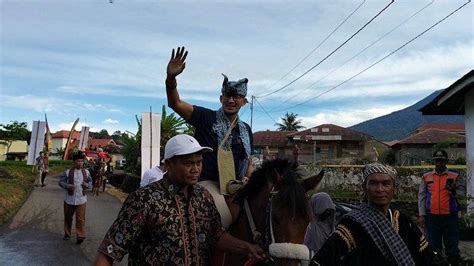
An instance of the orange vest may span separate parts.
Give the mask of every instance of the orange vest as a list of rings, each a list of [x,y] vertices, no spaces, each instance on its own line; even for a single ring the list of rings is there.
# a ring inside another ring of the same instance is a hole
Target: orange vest
[[[426,184],[426,211],[431,214],[438,215],[444,215],[459,211],[458,210],[458,206],[455,194],[446,188],[446,183],[451,183],[453,187],[456,187],[456,182],[459,174],[455,172],[447,171],[439,174],[433,171],[423,175],[423,179]]]

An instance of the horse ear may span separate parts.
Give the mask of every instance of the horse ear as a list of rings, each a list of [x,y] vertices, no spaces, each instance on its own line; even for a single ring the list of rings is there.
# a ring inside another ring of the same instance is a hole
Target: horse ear
[[[301,184],[306,191],[308,191],[314,189],[321,181],[324,175],[324,170],[323,170],[318,173],[318,174],[311,177],[307,178],[301,182]]]

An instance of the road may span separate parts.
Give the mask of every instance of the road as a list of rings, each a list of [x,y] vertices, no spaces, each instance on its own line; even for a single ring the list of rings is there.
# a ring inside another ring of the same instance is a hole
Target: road
[[[7,224],[0,228],[0,265],[66,265],[70,266],[81,265],[91,265],[96,254],[96,250],[107,230],[114,220],[122,205],[120,201],[106,193],[102,193],[97,197],[88,196],[86,216],[86,239],[82,245],[75,245],[74,221],[71,241],[63,241],[63,204],[64,190],[58,186],[58,175],[46,178],[46,187],[35,187],[30,196],[12,220]],[[127,256],[121,262],[113,265],[126,265]]]

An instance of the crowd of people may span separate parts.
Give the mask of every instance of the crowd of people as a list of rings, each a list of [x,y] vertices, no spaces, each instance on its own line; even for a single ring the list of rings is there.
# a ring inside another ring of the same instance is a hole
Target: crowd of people
[[[247,102],[247,78],[230,82],[225,74],[220,95],[221,109],[212,110],[183,101],[178,93],[177,78],[185,69],[185,61],[188,53],[183,46],[173,51],[167,67],[167,77],[165,82],[168,105],[186,121],[196,128],[194,137],[184,134],[173,137],[166,144],[161,164],[145,172],[140,188],[129,195],[98,248],[94,265],[112,265],[114,261],[120,261],[128,253],[129,265],[211,265],[213,250],[248,254],[250,264],[268,259],[268,252],[256,243],[244,241],[226,232],[227,224],[223,216],[235,217],[242,206],[232,206],[232,197],[252,174],[252,133],[249,125],[239,119],[239,111]],[[448,157],[445,151],[441,150],[434,153],[436,168],[423,176],[419,189],[419,218],[417,223],[404,213],[392,207],[392,200],[397,190],[398,173],[393,167],[380,163],[377,158],[364,167],[362,187],[364,193],[362,202],[347,213],[338,221],[336,217],[336,206],[328,193],[315,193],[309,200],[312,216],[303,241],[311,253],[307,260],[312,265],[449,265],[459,265],[458,197],[465,192],[460,175],[446,168]],[[85,238],[84,217],[87,199],[84,191],[92,187],[92,179],[89,171],[83,168],[84,154],[74,154],[74,165],[61,176],[59,185],[65,189],[64,208],[64,240],[70,239],[72,218],[76,217],[76,240],[79,245]],[[299,161],[299,147],[294,145],[292,156],[295,163]],[[271,160],[268,146],[264,151],[264,160]],[[447,257],[447,262],[442,259],[443,252]]]

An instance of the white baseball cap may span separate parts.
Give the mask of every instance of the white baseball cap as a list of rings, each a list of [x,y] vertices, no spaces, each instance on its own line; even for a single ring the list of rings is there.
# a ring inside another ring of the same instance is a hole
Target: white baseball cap
[[[211,152],[214,150],[209,147],[205,147],[201,146],[197,140],[193,137],[185,134],[180,134],[182,135],[177,135],[169,139],[165,147],[164,160],[170,159],[175,156],[192,154],[199,152]]]

